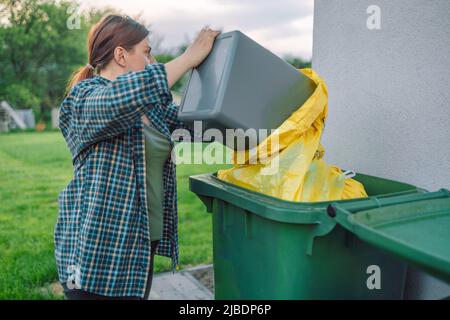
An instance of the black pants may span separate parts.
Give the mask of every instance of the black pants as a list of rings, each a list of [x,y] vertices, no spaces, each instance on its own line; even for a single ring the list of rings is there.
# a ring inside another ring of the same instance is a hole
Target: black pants
[[[150,268],[146,288],[145,297],[143,298],[131,296],[117,297],[111,297],[107,296],[99,295],[78,289],[69,289],[66,285],[66,283],[62,283],[63,288],[66,299],[71,300],[148,300],[151,288],[153,275],[153,264],[155,252],[159,242],[159,240],[151,241],[151,251],[152,251],[151,255]]]

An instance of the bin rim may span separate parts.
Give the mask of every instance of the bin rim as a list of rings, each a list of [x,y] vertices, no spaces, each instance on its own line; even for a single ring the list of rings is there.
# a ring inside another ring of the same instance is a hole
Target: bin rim
[[[299,202],[284,200],[241,187],[222,180],[217,177],[217,172],[212,173],[200,174],[190,176],[190,190],[198,195],[207,207],[209,212],[212,212],[211,203],[212,198],[219,198],[269,220],[288,223],[307,224],[320,224],[324,225],[335,224],[335,221],[327,215],[327,207],[332,203],[352,203],[352,207],[362,210],[373,205],[378,203],[379,199],[404,195],[427,192],[427,190],[405,183],[411,186],[411,190],[401,191],[363,198],[358,198],[343,200],[336,200],[312,202]],[[378,177],[357,173],[355,177],[364,176],[378,178]],[[383,178],[378,179],[389,180]]]

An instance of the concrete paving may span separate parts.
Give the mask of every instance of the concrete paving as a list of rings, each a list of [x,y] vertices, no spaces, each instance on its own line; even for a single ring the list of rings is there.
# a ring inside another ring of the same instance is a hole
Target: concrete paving
[[[212,265],[204,265],[178,271],[174,275],[171,271],[164,273],[154,274],[149,300],[214,300],[214,294],[191,274],[195,271],[201,269],[212,268]]]

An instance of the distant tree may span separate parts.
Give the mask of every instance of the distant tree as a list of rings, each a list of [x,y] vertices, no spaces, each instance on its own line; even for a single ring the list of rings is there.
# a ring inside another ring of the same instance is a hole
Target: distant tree
[[[86,49],[87,33],[93,22],[111,9],[75,13],[79,6],[75,1],[59,0],[0,0],[0,62],[0,100],[8,100],[15,108],[33,108],[38,120],[49,120],[51,108],[59,105],[63,97],[65,86],[70,75],[76,67],[87,62]],[[79,22],[79,28],[72,29],[68,27],[68,19],[75,14]]]
[[[49,121],[51,108],[58,106],[64,97],[64,90],[68,80],[73,72],[79,67],[87,63],[87,37],[90,27],[106,14],[116,12],[113,8],[92,9],[85,11],[80,11],[80,5],[77,1],[61,0],[0,0],[0,101],[7,100],[14,108],[32,108],[35,113],[37,120]],[[160,62],[165,63],[177,56],[178,50],[175,54],[170,51],[158,53],[155,58]],[[185,76],[171,88],[175,91],[180,93],[186,80]],[[157,48],[163,39],[158,37],[153,45]],[[145,25],[140,15],[132,17]]]
[[[311,68],[311,61],[307,61],[299,57],[291,56],[293,55],[288,55],[284,57],[285,62],[286,61],[298,69],[305,68]]]
[[[93,23],[97,22],[103,15],[117,11],[111,8],[93,9],[81,12],[79,3],[71,0],[0,0],[0,101],[6,100],[15,108],[32,108],[38,120],[50,121],[50,109],[59,105],[63,98],[66,84],[70,76],[76,68],[87,63],[87,34]],[[183,44],[172,50],[159,50],[163,38],[155,38],[153,45],[158,49],[155,57],[158,62],[165,63],[171,60],[183,52],[191,41],[187,37]],[[310,63],[299,58],[287,55],[286,60],[297,68],[310,67]],[[185,74],[171,89],[178,93],[183,93],[189,75]],[[72,24],[74,17],[77,23]],[[139,16],[133,18],[141,20]]]

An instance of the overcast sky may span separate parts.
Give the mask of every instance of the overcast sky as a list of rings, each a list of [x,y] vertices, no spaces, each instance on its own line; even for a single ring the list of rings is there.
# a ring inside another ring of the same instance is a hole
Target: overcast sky
[[[168,0],[80,0],[84,7],[94,6],[99,7],[108,6],[116,8],[125,14],[132,15],[141,14],[144,21],[151,24],[151,30],[153,34],[149,39],[156,41],[161,38],[160,47],[164,49],[174,48],[192,39],[202,26],[208,25],[212,28],[220,28],[225,32],[235,30],[239,30],[278,55],[283,56],[287,54],[292,54],[307,59],[311,59],[312,49],[313,7],[313,0]]]

